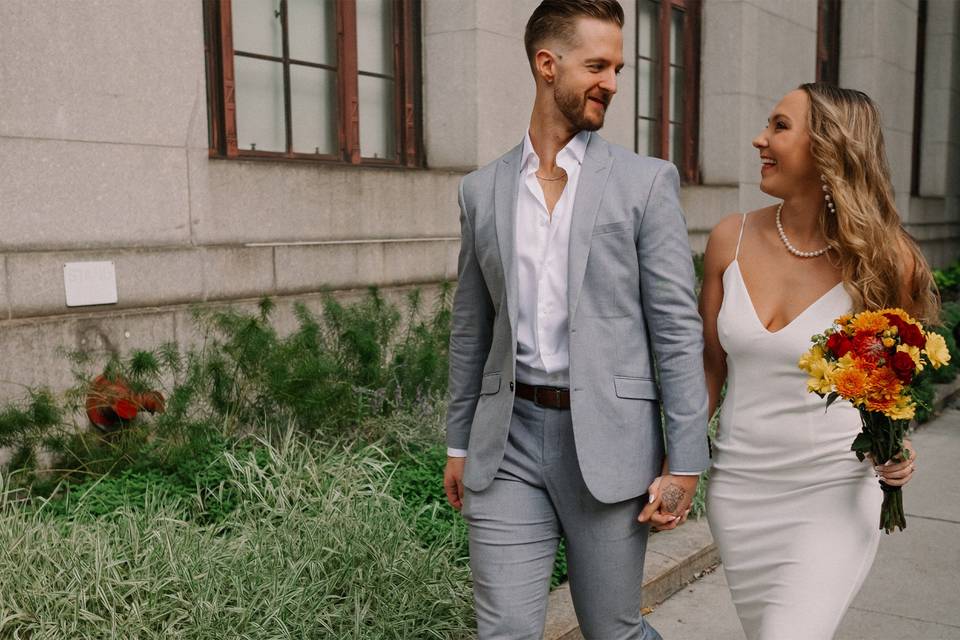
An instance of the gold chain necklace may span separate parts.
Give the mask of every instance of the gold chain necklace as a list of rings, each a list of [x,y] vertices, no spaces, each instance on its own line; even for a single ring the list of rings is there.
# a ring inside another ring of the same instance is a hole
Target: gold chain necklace
[[[558,181],[567,178],[567,174],[565,173],[561,176],[554,178],[552,178],[544,177],[536,173],[535,172],[535,176],[539,179],[552,182],[553,181]]]

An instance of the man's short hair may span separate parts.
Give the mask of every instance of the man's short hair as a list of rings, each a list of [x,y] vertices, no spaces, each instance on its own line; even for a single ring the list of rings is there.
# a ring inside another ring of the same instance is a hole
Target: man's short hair
[[[622,29],[624,22],[623,9],[617,0],[543,0],[533,13],[527,23],[524,38],[524,42],[529,62],[533,69],[535,54],[547,40],[554,39],[575,47],[576,22],[578,18],[592,18],[612,22]]]

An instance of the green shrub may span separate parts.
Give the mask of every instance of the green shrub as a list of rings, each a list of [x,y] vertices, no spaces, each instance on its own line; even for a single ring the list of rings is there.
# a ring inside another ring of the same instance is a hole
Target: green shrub
[[[297,329],[283,337],[272,324],[273,302],[264,298],[255,314],[232,309],[196,310],[193,317],[204,339],[197,348],[181,350],[176,344],[166,344],[155,350],[137,350],[125,355],[76,352],[66,354],[77,383],[60,399],[43,390],[29,392],[25,399],[0,410],[0,446],[10,447],[14,454],[9,466],[19,483],[47,496],[63,480],[76,483],[129,469],[182,466],[220,440],[235,440],[251,433],[270,439],[276,424],[293,424],[297,430],[328,440],[355,436],[371,419],[432,411],[446,388],[447,344],[449,337],[449,286],[443,286],[433,312],[426,315],[419,291],[410,292],[404,314],[372,288],[360,302],[345,306],[328,296],[319,319],[302,304],[294,305]],[[84,408],[91,382],[102,370],[109,379],[123,379],[135,393],[159,389],[167,399],[166,412],[152,417],[139,417],[106,435],[85,426]],[[42,451],[53,455],[53,472],[37,473],[37,462]]]
[[[960,260],[942,269],[933,270],[933,275],[934,281],[943,296],[947,297],[955,295],[960,287]]]

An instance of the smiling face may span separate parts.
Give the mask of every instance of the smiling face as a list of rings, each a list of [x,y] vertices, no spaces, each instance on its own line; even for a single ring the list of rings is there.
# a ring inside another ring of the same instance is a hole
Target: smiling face
[[[803,90],[794,90],[787,94],[774,108],[769,118],[767,127],[751,142],[760,153],[761,169],[761,180],[760,187],[763,192],[778,198],[786,198],[803,191],[820,188],[819,176],[811,149],[811,140],[808,130],[809,98]]]
[[[617,76],[623,66],[622,46],[623,41],[621,28],[614,23],[591,18],[580,18],[577,22],[575,44],[556,53],[555,75],[553,85],[554,100],[559,111],[574,129],[593,131],[603,127],[606,110],[617,90]]]

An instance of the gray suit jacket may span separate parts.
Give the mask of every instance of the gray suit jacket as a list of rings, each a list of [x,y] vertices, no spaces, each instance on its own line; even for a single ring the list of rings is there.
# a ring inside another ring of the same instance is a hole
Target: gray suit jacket
[[[698,472],[708,467],[706,390],[702,357],[702,330],[694,290],[694,274],[684,217],[678,200],[679,180],[676,168],[668,162],[640,156],[607,142],[594,132],[589,140],[574,201],[568,265],[569,357],[572,419],[579,465],[587,487],[598,500],[610,503],[641,496],[660,471],[665,450],[660,408],[662,403],[671,472]],[[449,354],[449,401],[446,445],[468,451],[463,484],[478,492],[489,486],[503,459],[514,401],[518,298],[514,233],[522,144],[496,161],[466,176],[460,184],[461,242]]]

